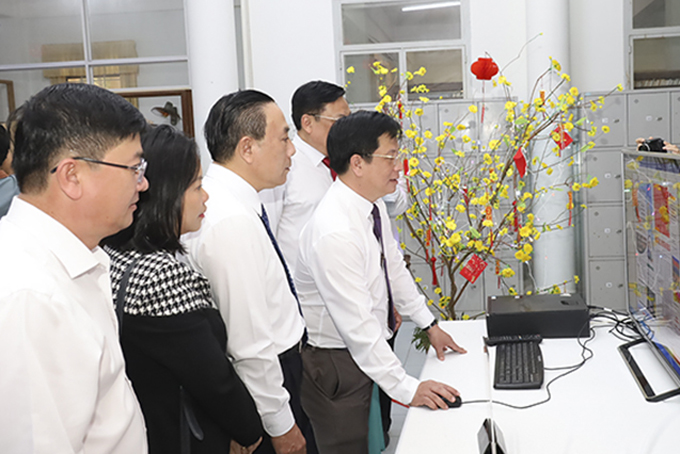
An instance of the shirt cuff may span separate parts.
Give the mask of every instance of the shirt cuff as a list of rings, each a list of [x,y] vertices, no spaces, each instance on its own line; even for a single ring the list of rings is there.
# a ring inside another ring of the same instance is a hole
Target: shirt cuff
[[[419,380],[413,377],[406,375],[403,380],[396,389],[394,389],[390,397],[391,397],[402,404],[408,406],[413,400],[420,382]]]
[[[430,325],[435,319],[435,318],[428,308],[426,304],[424,304],[416,311],[410,315],[411,320],[420,328],[423,329]]]
[[[282,409],[274,413],[269,413],[262,417],[262,421],[264,429],[270,437],[277,437],[286,434],[295,424],[295,420],[289,405],[288,403]]]

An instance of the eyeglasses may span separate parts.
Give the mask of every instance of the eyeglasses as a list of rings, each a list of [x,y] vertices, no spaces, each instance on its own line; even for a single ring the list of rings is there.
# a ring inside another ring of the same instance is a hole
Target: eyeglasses
[[[143,158],[140,159],[140,163],[133,166],[129,166],[121,164],[107,162],[93,159],[85,157],[74,157],[73,160],[79,160],[84,161],[95,164],[108,165],[108,166],[126,169],[134,171],[137,177],[137,183],[140,184],[142,183],[147,166],[148,165],[147,161]],[[49,173],[55,173],[57,169],[56,165]]]
[[[342,116],[338,117],[331,117],[318,114],[310,114],[313,116],[317,118],[321,118],[329,120],[333,122],[345,117]]]
[[[405,152],[401,152],[395,155],[387,155],[375,154],[369,155],[375,157],[379,157],[392,160],[394,163],[400,162],[407,158],[407,154]]]

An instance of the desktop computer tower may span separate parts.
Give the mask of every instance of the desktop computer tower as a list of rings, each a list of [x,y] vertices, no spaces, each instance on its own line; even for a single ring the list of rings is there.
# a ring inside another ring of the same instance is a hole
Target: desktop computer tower
[[[589,336],[589,315],[587,306],[579,294],[543,294],[516,296],[490,296],[487,300],[487,332],[489,336],[538,334],[545,338],[572,338]]]

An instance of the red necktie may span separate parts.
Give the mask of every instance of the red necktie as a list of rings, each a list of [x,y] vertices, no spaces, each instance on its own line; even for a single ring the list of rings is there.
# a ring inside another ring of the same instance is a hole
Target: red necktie
[[[322,161],[325,166],[329,168],[331,175],[333,181],[335,181],[337,176],[337,174],[330,166],[330,161],[329,157],[324,157]]]

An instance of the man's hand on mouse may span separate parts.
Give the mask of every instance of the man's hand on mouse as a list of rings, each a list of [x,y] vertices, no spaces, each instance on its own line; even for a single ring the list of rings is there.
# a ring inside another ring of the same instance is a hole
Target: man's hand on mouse
[[[450,408],[442,398],[443,397],[452,402],[460,395],[456,389],[443,383],[431,380],[427,380],[420,383],[416,391],[416,393],[410,405],[413,406],[425,406],[433,410],[440,408],[444,409]]]

